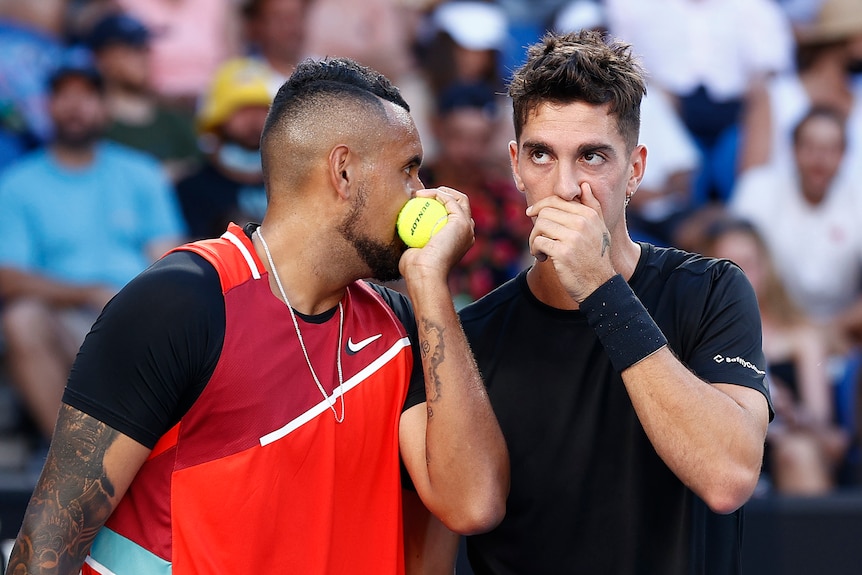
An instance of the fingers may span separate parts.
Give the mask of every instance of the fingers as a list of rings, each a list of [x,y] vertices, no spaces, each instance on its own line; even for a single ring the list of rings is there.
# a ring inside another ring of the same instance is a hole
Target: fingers
[[[467,195],[453,188],[441,186],[439,187],[416,190],[415,197],[433,198],[442,203],[448,212],[448,220],[439,233],[434,235],[428,244],[440,247],[449,243],[454,246],[458,261],[475,242],[475,223],[471,215],[469,199]]]
[[[571,224],[567,223],[566,213],[552,208],[546,208],[541,211],[541,216],[537,218],[530,235],[529,243],[531,254],[540,261],[544,261],[548,255],[555,255],[559,248],[558,243],[572,241],[576,233]]]
[[[580,193],[576,200],[569,200],[553,195],[544,198],[527,208],[526,214],[535,221],[530,236],[530,251],[539,261],[543,261],[549,256],[553,258],[562,254],[562,250],[569,251],[577,245],[586,246],[594,244],[600,247],[606,234],[601,205],[593,193],[589,183],[583,182],[580,186]]]
[[[590,184],[586,182],[583,182],[580,187],[581,191],[581,196],[580,198],[581,204],[592,209],[598,213],[599,217],[603,220],[603,216],[600,202],[596,198],[593,193]]]

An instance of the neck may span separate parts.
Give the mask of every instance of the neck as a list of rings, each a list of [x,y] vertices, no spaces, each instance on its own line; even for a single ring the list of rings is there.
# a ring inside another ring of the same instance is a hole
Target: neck
[[[817,188],[810,188],[803,188],[802,195],[806,203],[812,206],[819,206],[824,200],[828,191]]]
[[[107,95],[107,101],[110,113],[112,117],[124,123],[134,125],[144,125],[152,121],[155,115],[156,107],[152,99],[145,94],[128,90],[118,89],[111,89]]]
[[[314,255],[314,248],[306,249],[301,241],[293,241],[298,238],[307,237],[302,231],[289,224],[280,229],[294,229],[289,242],[282,240],[278,228],[262,225],[252,237],[256,252],[268,272],[270,285],[273,294],[287,304],[295,310],[306,315],[317,315],[333,308],[340,302],[345,292],[346,283],[335,285],[324,275],[324,269],[317,263],[318,259]],[[318,234],[316,243],[326,242]]]
[[[94,144],[80,147],[76,146],[68,146],[58,143],[51,145],[50,151],[58,163],[64,167],[73,168],[83,168],[92,164],[95,158],[96,148]]]

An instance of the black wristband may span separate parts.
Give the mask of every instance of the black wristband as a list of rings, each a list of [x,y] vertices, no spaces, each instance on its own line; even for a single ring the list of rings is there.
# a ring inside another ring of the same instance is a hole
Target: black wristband
[[[589,324],[595,331],[615,369],[620,372],[649,356],[667,344],[667,340],[653,319],[622,276],[617,274],[598,288],[580,304],[580,309],[585,315]]]

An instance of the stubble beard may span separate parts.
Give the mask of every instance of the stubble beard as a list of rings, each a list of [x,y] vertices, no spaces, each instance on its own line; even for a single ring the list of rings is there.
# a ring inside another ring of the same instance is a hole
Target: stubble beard
[[[354,248],[362,260],[371,272],[371,277],[382,282],[394,281],[401,278],[399,263],[406,248],[399,240],[393,231],[393,240],[388,243],[379,242],[362,233],[361,228],[361,216],[367,200],[367,189],[360,185],[358,192],[356,203],[338,229],[341,234]]]

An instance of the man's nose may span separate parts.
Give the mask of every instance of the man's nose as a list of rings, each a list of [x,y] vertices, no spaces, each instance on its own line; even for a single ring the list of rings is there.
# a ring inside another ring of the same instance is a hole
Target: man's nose
[[[581,194],[581,178],[576,174],[574,170],[569,170],[561,169],[558,174],[557,180],[555,184],[555,194],[565,200],[570,201],[579,198]]]

